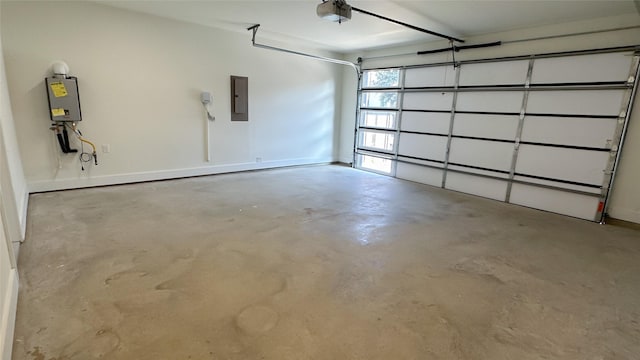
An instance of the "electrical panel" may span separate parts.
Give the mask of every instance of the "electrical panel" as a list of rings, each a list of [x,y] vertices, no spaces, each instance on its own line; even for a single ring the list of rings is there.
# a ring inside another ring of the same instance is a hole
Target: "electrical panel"
[[[54,76],[45,78],[48,97],[49,109],[49,113],[51,121],[60,122],[77,122],[82,120],[77,80],[75,77],[58,77]]]
[[[248,121],[248,77],[231,76],[231,121]]]

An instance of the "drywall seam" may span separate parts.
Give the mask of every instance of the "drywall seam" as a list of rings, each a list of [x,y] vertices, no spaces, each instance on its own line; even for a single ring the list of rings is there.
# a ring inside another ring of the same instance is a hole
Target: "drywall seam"
[[[75,178],[65,179],[34,181],[28,183],[30,193],[90,187],[159,180],[226,173],[243,171],[267,169],[291,166],[306,165],[328,164],[334,161],[330,156],[325,158],[307,158],[267,161],[259,163],[243,163],[219,165],[203,167],[181,169],[154,171],[133,173],[116,175],[96,176],[89,178],[79,179]]]
[[[11,355],[13,346],[15,323],[17,307],[18,287],[18,275],[16,269],[11,269],[9,276],[9,284],[7,294],[6,292],[5,306],[2,310],[2,316],[0,326],[0,354],[2,355],[1,359],[11,359]]]

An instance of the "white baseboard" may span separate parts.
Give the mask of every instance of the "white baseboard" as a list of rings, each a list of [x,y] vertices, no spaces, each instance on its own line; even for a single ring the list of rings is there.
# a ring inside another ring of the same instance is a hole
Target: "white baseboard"
[[[640,211],[635,211],[631,209],[610,208],[608,211],[608,215],[613,218],[630,222],[640,224]]]
[[[354,159],[352,154],[348,155],[341,155],[338,160],[338,161],[342,163],[349,164],[353,163]]]
[[[0,351],[1,359],[11,359],[13,345],[18,293],[18,275],[16,269],[11,269],[9,274],[8,289],[7,293],[5,294],[4,307],[2,310],[0,321]]]
[[[327,164],[332,162],[333,158],[304,158],[300,159],[292,159],[271,161],[267,161],[259,163],[243,163],[220,165],[216,165],[194,168],[154,171],[114,175],[96,176],[85,178],[76,178],[34,181],[28,183],[29,192],[33,193],[60,190],[130,183],[188,177],[255,170],[304,165]]]

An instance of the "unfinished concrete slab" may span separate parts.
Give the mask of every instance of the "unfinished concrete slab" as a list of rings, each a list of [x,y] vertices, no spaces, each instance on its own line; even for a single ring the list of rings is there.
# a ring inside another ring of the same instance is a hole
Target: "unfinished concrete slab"
[[[640,231],[592,223],[337,166],[317,166],[235,174],[38,194],[31,197],[27,239],[21,251],[19,262],[21,278],[14,359],[385,359],[636,359],[640,351]]]

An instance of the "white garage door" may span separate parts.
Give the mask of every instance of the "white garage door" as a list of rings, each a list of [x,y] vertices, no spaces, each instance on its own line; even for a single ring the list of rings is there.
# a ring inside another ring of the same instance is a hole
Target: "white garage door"
[[[454,64],[437,64],[365,70],[360,83],[355,162],[356,167],[426,184],[595,221],[602,219],[619,148],[628,119],[639,59],[636,48],[612,49],[469,61]]]

